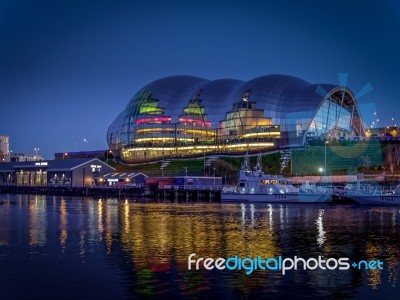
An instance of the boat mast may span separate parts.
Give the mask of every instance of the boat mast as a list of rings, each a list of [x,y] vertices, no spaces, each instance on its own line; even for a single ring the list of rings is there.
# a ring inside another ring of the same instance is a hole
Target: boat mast
[[[249,168],[248,154],[246,151],[246,154],[242,164],[241,169],[239,172],[239,180],[246,180],[247,176],[246,171],[247,173],[250,169]]]
[[[257,157],[257,161],[256,168],[257,171],[262,171],[262,158],[260,153]]]
[[[244,160],[242,164],[242,169],[244,170],[248,170],[250,169],[249,164],[249,160],[248,153],[247,151],[244,159]]]

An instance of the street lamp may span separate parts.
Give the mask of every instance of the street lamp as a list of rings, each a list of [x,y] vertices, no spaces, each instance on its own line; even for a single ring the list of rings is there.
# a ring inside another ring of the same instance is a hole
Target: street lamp
[[[88,149],[88,141],[85,137],[83,140],[83,141],[85,145],[85,147],[84,151],[87,151]]]
[[[324,171],[324,168],[320,167],[318,170],[321,174],[321,176]]]
[[[40,149],[36,147],[32,150],[34,150],[37,157],[37,154]]]
[[[68,154],[69,153],[63,153],[63,161],[65,158]]]
[[[109,162],[109,154],[113,153],[112,152],[111,150],[107,150],[106,156],[107,158],[107,165]]]

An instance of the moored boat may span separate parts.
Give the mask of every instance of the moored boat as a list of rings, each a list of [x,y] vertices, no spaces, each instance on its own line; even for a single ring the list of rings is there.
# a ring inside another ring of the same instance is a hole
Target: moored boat
[[[391,190],[384,190],[379,187],[373,187],[369,185],[364,185],[366,186],[361,186],[357,188],[348,189],[346,196],[360,204],[371,205],[400,205],[400,184],[395,189]]]
[[[297,188],[292,185],[290,180],[282,176],[269,175],[263,173],[261,165],[261,159],[259,156],[256,167],[252,171],[248,167],[247,157],[239,173],[239,180],[236,190],[228,189],[223,190],[221,194],[221,201],[226,202],[239,202],[246,201],[253,202],[276,203],[308,203],[327,202],[331,201],[332,192],[330,189],[309,184]]]

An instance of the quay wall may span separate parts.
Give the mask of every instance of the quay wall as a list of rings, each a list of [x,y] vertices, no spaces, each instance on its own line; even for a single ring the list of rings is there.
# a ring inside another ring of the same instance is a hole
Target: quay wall
[[[142,188],[117,188],[79,187],[40,187],[18,186],[0,186],[0,193],[21,194],[31,194],[54,195],[68,196],[101,197],[132,197],[145,196],[145,190]]]

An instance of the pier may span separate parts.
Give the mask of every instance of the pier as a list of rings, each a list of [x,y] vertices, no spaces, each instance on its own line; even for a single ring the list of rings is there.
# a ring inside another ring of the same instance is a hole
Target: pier
[[[183,176],[170,178],[166,177],[148,177],[144,186],[139,186],[133,187],[128,185],[122,186],[103,186],[81,187],[55,186],[34,186],[4,185],[0,185],[0,193],[21,194],[31,194],[54,195],[91,197],[136,197],[177,200],[204,200],[219,201],[222,188],[222,177]]]
[[[191,186],[187,186],[163,185],[165,186],[160,186],[157,190],[155,195],[157,199],[165,199],[184,200],[188,201],[193,200],[207,200],[214,201],[212,200],[219,201],[220,199],[220,194],[222,190],[222,185],[211,185]]]
[[[146,179],[146,186],[148,190],[147,193],[152,193],[158,199],[188,200],[220,200],[220,194],[222,190],[222,177],[194,176],[180,176],[176,177],[163,177],[157,178],[155,177]]]

